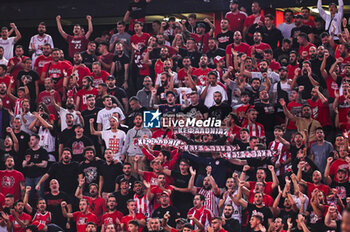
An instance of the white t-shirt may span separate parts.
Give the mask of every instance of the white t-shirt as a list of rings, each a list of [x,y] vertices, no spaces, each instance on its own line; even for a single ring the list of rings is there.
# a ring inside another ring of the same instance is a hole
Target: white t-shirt
[[[291,30],[295,27],[296,27],[294,23],[292,23],[288,24],[284,22],[284,23],[279,24],[278,27],[278,28],[281,32],[283,36],[283,37],[288,39],[291,38]]]
[[[122,111],[119,107],[115,107],[117,108],[113,108],[109,110],[108,110],[105,108],[99,111],[97,115],[97,123],[101,123],[102,125],[102,130],[104,131],[110,128],[110,124],[109,120],[113,115],[113,113],[118,113],[120,116],[120,120],[124,120],[125,118],[125,117]]]
[[[272,85],[278,82],[279,80],[280,82],[280,78],[278,73],[270,71],[270,68],[269,71],[268,70],[267,75],[270,80]],[[251,72],[252,78],[252,79],[257,78],[259,78],[262,82],[263,83],[265,82],[264,78],[261,72]]]
[[[215,105],[214,98],[214,93],[218,91],[222,94],[222,101],[224,101],[228,99],[227,94],[225,90],[222,86],[219,85],[213,86],[210,85],[208,88],[204,103],[204,105],[208,107],[209,108],[214,105]],[[201,92],[202,94],[205,89],[204,87]]]
[[[287,92],[289,97],[289,94],[290,96],[292,90],[290,84],[287,83],[289,82],[283,83],[281,81],[281,89]],[[273,93],[277,93],[277,87],[278,83],[276,83],[273,85],[273,89],[272,91]]]
[[[1,60],[0,58],[0,64],[3,64],[7,66],[8,62],[7,58],[6,60],[4,56]]]
[[[40,137],[39,145],[45,149],[48,153],[51,153],[55,151],[55,137],[53,136],[52,135],[49,129],[44,129],[41,125],[38,132],[38,134]]]
[[[38,46],[42,46],[47,43],[51,45],[51,48],[54,48],[53,41],[51,36],[47,34],[44,34],[44,37],[42,38],[39,37],[39,35],[36,35],[32,36],[29,45],[29,50],[32,50],[32,44],[34,45],[35,49],[35,51],[32,56],[32,63],[34,66],[35,61],[37,57],[43,54],[42,50],[38,48],[40,47]]]
[[[4,39],[0,38],[0,46],[4,48],[4,58],[8,60],[13,57],[13,53],[15,42],[15,37],[10,37],[6,40],[2,40]]]
[[[66,121],[66,114],[71,112],[68,111],[68,110],[61,107],[60,106],[60,111],[58,113],[60,117],[61,121],[61,131],[62,131],[68,127]],[[78,124],[80,122],[79,118],[76,114],[76,113],[75,109],[72,113],[74,117],[74,125]]]
[[[180,88],[175,88],[176,91],[179,96],[180,101],[179,99],[181,105],[184,105],[185,103],[185,101],[183,97],[185,93],[186,95],[188,100],[191,105],[190,94],[193,90],[191,88],[185,87],[178,87]],[[201,87],[203,86],[196,86],[197,90],[198,93],[200,94],[202,88]]]
[[[105,143],[107,148],[112,150],[114,155],[114,160],[118,159],[119,161],[121,157],[121,152],[123,148],[126,135],[124,131],[120,130],[116,131],[118,132],[113,132],[110,130],[106,130],[108,131],[101,131],[101,136]]]
[[[29,129],[28,129],[30,124],[35,120],[35,116],[30,112],[29,112],[25,114],[24,117],[26,121],[26,122],[25,124],[21,116],[19,117],[21,121],[22,125],[21,126],[21,130],[29,134],[30,135],[34,134],[34,132]]]
[[[178,74],[176,72],[172,72],[174,83],[174,85],[178,85],[179,81],[178,80]],[[157,74],[155,86],[156,85],[162,86],[160,79],[161,79],[160,76],[161,78],[161,73]]]

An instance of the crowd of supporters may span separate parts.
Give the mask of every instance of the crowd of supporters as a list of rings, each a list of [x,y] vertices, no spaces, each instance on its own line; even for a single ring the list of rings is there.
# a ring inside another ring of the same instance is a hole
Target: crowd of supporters
[[[350,232],[350,159],[349,154],[350,106],[350,43],[349,22],[343,15],[343,0],[330,4],[327,10],[323,9],[321,0],[317,2],[319,16],[311,17],[309,8],[304,7],[299,14],[288,9],[284,10],[284,22],[276,26],[274,15],[263,13],[258,2],[252,2],[249,16],[236,0],[230,0],[229,10],[220,24],[220,34],[209,18],[199,22],[195,13],[180,21],[173,16],[166,21],[153,21],[149,31],[144,30],[147,5],[152,4],[151,0],[132,0],[123,19],[109,32],[92,39],[93,19],[87,15],[88,29],[75,24],[72,34],[63,30],[60,16],[56,17],[58,31],[68,44],[68,55],[54,46],[55,40],[47,33],[44,21],[37,26],[38,33],[30,38],[28,50],[16,44],[21,38],[20,29],[13,23],[1,29],[0,52],[0,232],[75,231],[79,232],[150,231],[181,231],[236,232],[243,231],[296,232],[321,231]],[[232,145],[240,151],[269,150],[276,152],[272,157],[232,159],[219,152],[187,151],[182,148],[158,145],[136,145],[137,140],[145,138],[178,139],[193,145]],[[203,120],[219,119],[221,129],[228,129],[228,134],[179,134],[174,132],[173,122],[188,117]],[[160,128],[147,128],[144,124],[144,111],[155,110],[163,115]]]

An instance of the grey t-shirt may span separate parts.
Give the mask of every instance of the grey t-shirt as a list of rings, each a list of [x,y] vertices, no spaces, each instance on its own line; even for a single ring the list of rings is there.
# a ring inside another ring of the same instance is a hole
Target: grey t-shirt
[[[125,32],[126,33],[121,34],[117,33],[112,35],[111,40],[110,38],[110,43],[111,45],[114,41],[117,36],[117,41],[115,42],[121,42],[121,41],[125,44],[130,45],[130,39],[131,35]],[[130,53],[126,48],[124,45],[124,52],[126,56],[130,57]],[[110,52],[114,52],[112,53],[116,54],[115,49],[115,48]]]
[[[323,175],[327,162],[327,158],[329,157],[330,153],[334,150],[333,146],[330,142],[326,141],[323,141],[325,142],[321,145],[320,146],[317,142],[313,144],[312,144],[310,153],[311,155],[314,154],[315,158],[314,157],[314,162],[317,166]]]

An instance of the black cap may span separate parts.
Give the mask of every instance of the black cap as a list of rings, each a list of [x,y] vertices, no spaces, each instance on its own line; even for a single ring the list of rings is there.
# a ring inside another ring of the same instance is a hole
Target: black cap
[[[107,78],[107,80],[111,79],[115,80],[116,79],[115,76],[111,75],[110,74]]]
[[[300,14],[296,14],[298,15],[295,15],[296,20],[297,18],[301,18],[302,20],[303,16]]]
[[[279,70],[283,70],[288,71],[287,67],[283,66],[281,66]]]
[[[238,4],[240,3],[236,0],[230,0],[230,3],[234,4]]]

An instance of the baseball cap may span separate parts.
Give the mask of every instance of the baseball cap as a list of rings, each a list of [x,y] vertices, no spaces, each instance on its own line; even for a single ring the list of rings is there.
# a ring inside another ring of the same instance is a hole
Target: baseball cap
[[[297,18],[301,18],[302,20],[303,16],[300,14],[296,14],[298,15],[295,15],[296,20]]]
[[[163,195],[163,194],[168,196],[169,198],[170,196],[169,192],[165,191],[164,191],[160,194]]]
[[[240,3],[236,0],[230,0],[230,3],[234,4],[238,4]]]
[[[215,57],[214,58],[214,64],[216,64],[221,61],[224,60],[225,57],[217,56]]]
[[[113,75],[109,75],[107,78],[107,80],[111,79],[115,80],[116,79]]]
[[[279,70],[283,70],[288,71],[286,67],[285,66],[281,66]]]

